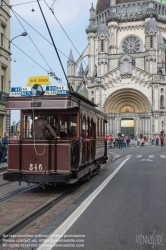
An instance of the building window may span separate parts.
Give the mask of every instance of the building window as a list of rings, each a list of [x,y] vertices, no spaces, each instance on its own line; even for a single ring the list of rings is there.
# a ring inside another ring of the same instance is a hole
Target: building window
[[[160,107],[163,108],[164,106],[164,98],[163,94],[160,98]]]
[[[150,48],[153,48],[153,36],[150,36]]]
[[[124,40],[122,44],[122,48],[124,53],[135,53],[140,52],[140,50],[141,46],[140,41],[137,37],[134,36],[130,36],[128,37]]]
[[[145,13],[147,8],[145,2],[142,6],[142,12]]]
[[[4,1],[0,0],[0,4],[2,8],[3,6],[3,2]]]
[[[164,88],[161,88],[161,93],[164,93]]]
[[[138,4],[137,7],[137,13],[140,14],[141,14],[141,4]]]
[[[101,52],[104,52],[104,40],[101,40]]]
[[[123,6],[122,9],[122,15],[126,15],[126,6]]]
[[[136,7],[135,3],[132,7],[132,13],[135,14],[136,12]]]
[[[5,80],[5,68],[2,67],[1,70],[1,80],[0,89],[3,93],[4,92]]]
[[[165,13],[165,10],[163,6],[162,8],[162,15],[166,14]]]
[[[1,38],[0,45],[2,47],[4,47],[4,31],[5,27],[1,25],[0,28],[1,28],[0,33],[1,37],[0,40]]]
[[[122,7],[118,6],[117,11],[117,15],[121,15],[121,8]]]
[[[129,4],[127,7],[127,14],[130,15],[131,13],[131,6]]]
[[[158,14],[161,14],[161,6],[159,6],[158,10]]]

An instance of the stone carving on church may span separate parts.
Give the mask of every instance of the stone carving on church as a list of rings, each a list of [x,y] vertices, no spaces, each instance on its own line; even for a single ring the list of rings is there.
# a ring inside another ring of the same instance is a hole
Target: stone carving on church
[[[156,35],[158,31],[158,24],[154,19],[150,19],[149,21],[145,23],[145,34],[148,35]]]
[[[109,30],[107,25],[103,22],[99,25],[97,32],[97,36],[100,38],[101,37],[107,37],[108,39],[109,34]]]
[[[133,36],[128,36],[130,37],[125,38],[122,44],[122,48],[124,53],[136,53],[140,52],[140,50],[141,46],[140,41],[137,37]]]
[[[132,73],[133,66],[134,60],[131,56],[125,55],[123,56],[122,56],[119,62],[120,74],[123,75],[131,75]]]

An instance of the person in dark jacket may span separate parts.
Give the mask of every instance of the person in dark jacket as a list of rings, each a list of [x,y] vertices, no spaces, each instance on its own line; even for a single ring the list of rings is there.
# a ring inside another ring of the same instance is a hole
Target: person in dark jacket
[[[7,154],[8,146],[8,141],[9,133],[7,132],[5,132],[4,137],[2,139],[2,143],[4,147],[3,148],[3,155],[1,161],[3,163],[5,163],[6,162],[6,158],[5,160]]]
[[[121,148],[122,150],[122,138],[119,137],[118,142],[119,150]]]
[[[32,138],[33,137],[36,139],[46,139],[46,128],[47,128],[55,139],[57,139],[58,138],[54,130],[45,117],[45,116],[40,115],[39,114],[38,119],[35,120],[33,124],[32,122],[31,131]]]

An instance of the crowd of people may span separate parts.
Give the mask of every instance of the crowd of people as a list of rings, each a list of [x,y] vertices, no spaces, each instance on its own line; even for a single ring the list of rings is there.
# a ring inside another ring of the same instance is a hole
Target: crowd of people
[[[144,147],[144,146],[147,141],[147,140],[146,136],[139,136],[130,138],[129,136],[118,136],[116,137],[112,136],[111,138],[107,139],[108,146],[111,148],[118,148],[120,149],[128,147],[131,145],[131,141],[132,143],[132,145],[139,147]],[[164,140],[163,136],[160,136],[156,137],[152,136],[149,141],[151,146],[159,146],[159,144],[162,148],[164,145]]]

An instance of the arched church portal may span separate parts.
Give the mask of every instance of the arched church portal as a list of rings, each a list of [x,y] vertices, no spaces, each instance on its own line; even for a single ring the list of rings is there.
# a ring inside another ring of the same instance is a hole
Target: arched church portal
[[[104,110],[108,115],[109,124],[108,125],[108,131],[106,132],[114,134],[115,136],[120,132],[126,135],[130,135],[133,134],[137,136],[138,135],[144,133],[144,134],[148,134],[150,130],[149,128],[150,126],[150,117],[148,114],[150,113],[151,107],[150,103],[146,96],[141,92],[137,90],[128,88],[126,88],[116,91],[109,96],[104,104]]]

